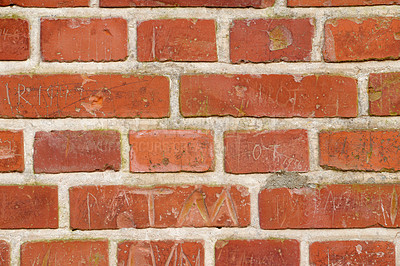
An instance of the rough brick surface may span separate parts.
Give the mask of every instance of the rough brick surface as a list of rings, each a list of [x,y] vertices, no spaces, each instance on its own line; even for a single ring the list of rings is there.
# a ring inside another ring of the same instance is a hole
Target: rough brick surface
[[[146,62],[153,61],[205,61],[210,62],[217,61],[216,34],[216,25],[214,20],[207,20],[195,19],[191,20],[187,19],[176,19],[172,20],[166,19],[164,20],[154,20],[139,22],[137,28],[137,51],[138,61],[142,61]]]
[[[388,73],[370,74],[369,79],[369,87],[368,91],[369,97],[369,115],[382,116],[400,115],[400,96],[399,92],[400,80],[400,73],[398,72],[396,73]]]
[[[147,131],[140,131],[136,132],[132,131],[129,134],[129,141],[131,146],[130,157],[130,172],[173,172],[186,171],[201,172],[213,170],[214,164],[214,153],[213,136],[210,131],[192,130],[149,130]]]
[[[288,0],[287,5],[290,7],[328,7],[351,6],[362,6],[385,5],[396,5],[400,4],[400,1],[396,0],[331,0],[327,1],[315,0]]]
[[[24,75],[0,76],[0,117],[9,118],[45,118],[84,117],[93,118],[128,117],[157,118],[169,116],[169,78],[158,76],[136,76],[114,75],[94,75],[90,76],[82,74],[80,75],[36,75],[32,76]]]
[[[315,242],[310,245],[310,264],[315,266],[330,265],[386,265],[395,266],[395,247],[393,243],[381,241],[329,241],[327,242]]]
[[[323,53],[326,61],[330,62],[353,61],[375,60],[394,59],[400,59],[400,19],[388,18],[381,18],[355,19],[338,19],[328,20],[325,25],[325,40]]]
[[[29,34],[29,25],[26,20],[18,19],[0,19],[0,36],[1,34],[0,43],[0,60],[15,60],[19,61],[28,59],[30,54],[30,47],[29,43],[30,39]]]
[[[261,117],[352,117],[357,116],[357,81],[352,78],[326,75],[318,76],[313,75],[307,76],[279,75],[191,75],[181,77],[180,99],[181,111],[185,117],[202,116],[223,116],[228,115],[236,117],[248,116]]]
[[[287,188],[267,189],[262,190],[259,195],[259,205],[260,225],[262,229],[311,228],[352,228],[385,227],[395,228],[400,226],[399,201],[400,189],[400,185],[372,185],[350,184],[348,185],[330,185],[314,188],[297,188],[291,189]]]
[[[239,174],[246,173],[258,173],[284,171],[290,171],[307,172],[309,169],[308,139],[306,130],[283,130],[279,131],[260,131],[238,132],[229,132],[225,133],[225,171],[231,173]]]
[[[9,244],[5,241],[1,241],[0,239],[0,265],[7,266],[11,265],[10,264],[10,248]]]
[[[97,229],[140,228],[197,227],[244,227],[250,225],[250,196],[247,188],[239,186],[212,187],[200,185],[188,185],[176,187],[168,186],[147,188],[120,186],[96,186],[76,187],[70,188],[70,198],[71,228],[84,230]]]
[[[2,207],[2,212],[0,212],[0,229],[23,229],[46,228],[58,228],[58,196],[57,187],[51,186],[0,186],[0,204]]]
[[[230,56],[232,63],[249,62],[262,62],[285,61],[310,61],[311,58],[312,40],[314,33],[313,19],[257,19],[255,20],[235,20],[230,31]]]
[[[400,163],[399,159],[400,153],[400,132],[396,131],[340,131],[338,132],[323,132],[319,134],[320,156],[320,165],[324,167],[331,167],[343,170],[385,171],[400,171]]]
[[[274,4],[274,0],[100,0],[100,6],[103,7],[155,7],[173,6],[192,7],[251,7],[260,8],[272,6]]]
[[[118,245],[118,266],[131,265],[176,265],[172,263],[177,261],[181,263],[177,265],[204,265],[204,252],[203,241],[170,241],[127,241],[123,242]]]
[[[95,131],[67,131],[37,132],[35,136],[33,161],[34,159],[34,169],[35,173],[50,173],[73,172],[87,172],[111,170],[117,171],[121,168],[120,132],[110,130],[106,131],[97,130]]]
[[[0,172],[24,172],[24,152],[23,131],[0,131]]]
[[[293,265],[291,266],[300,265],[300,246],[298,240],[218,240],[215,245],[215,257],[216,259],[215,266],[236,265]]]
[[[125,60],[127,56],[127,24],[126,20],[119,18],[96,19],[96,18],[87,19],[75,18],[67,19],[41,19],[41,52],[43,61],[50,61],[69,62],[73,61],[86,62],[93,61],[97,62],[106,61],[118,61]]]
[[[61,266],[76,265],[92,265],[105,266],[109,265],[108,260],[108,241],[92,240],[94,241],[86,240],[74,240],[72,241],[29,242],[25,243],[21,246],[21,266],[40,265],[57,265]]]
[[[85,7],[89,6],[89,0],[44,0],[46,1],[40,0],[1,0],[0,2],[0,6],[4,6],[15,5],[23,7],[55,7],[53,8],[60,7]]]

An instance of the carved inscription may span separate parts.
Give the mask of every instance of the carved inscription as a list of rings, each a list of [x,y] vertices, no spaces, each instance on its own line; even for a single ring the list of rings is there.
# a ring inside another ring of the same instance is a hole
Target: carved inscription
[[[28,21],[20,19],[15,19],[11,18],[9,19],[5,18],[0,20],[0,60],[24,60],[28,59],[29,55],[29,26]]]
[[[23,131],[0,131],[0,172],[12,172],[16,171],[21,172],[24,170],[24,160],[23,137]]]
[[[78,229],[101,229],[132,228],[143,228],[154,227],[158,228],[171,227],[203,227],[218,226],[239,227],[248,225],[250,212],[250,202],[248,190],[242,186],[222,187],[190,186],[174,187],[159,187],[148,189],[117,186],[102,186],[98,187],[78,187],[70,189],[71,209],[71,227]],[[84,212],[81,207],[85,206]]]

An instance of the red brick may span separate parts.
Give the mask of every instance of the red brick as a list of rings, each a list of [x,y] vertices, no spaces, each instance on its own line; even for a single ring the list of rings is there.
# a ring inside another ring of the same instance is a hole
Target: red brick
[[[9,266],[10,264],[10,248],[9,244],[5,241],[0,241],[0,265],[5,266]]]
[[[230,115],[236,117],[248,116],[259,117],[357,117],[357,80],[352,78],[326,75],[318,76],[314,75],[306,76],[280,75],[193,75],[181,77],[180,97],[181,111],[184,117],[209,116],[223,116]]]
[[[35,136],[33,162],[34,160],[34,169],[35,173],[50,173],[73,172],[87,172],[111,170],[119,171],[121,164],[120,137],[119,132],[110,130],[104,131],[100,130],[88,131],[68,131],[37,132]]]
[[[57,187],[53,186],[0,186],[0,204],[2,207],[2,212],[0,212],[0,229],[24,229],[47,228],[58,228],[58,196]]]
[[[307,172],[309,169],[309,158],[307,130],[297,130],[261,131],[229,132],[225,133],[225,171],[229,173],[241,174],[246,173],[259,173],[283,171],[290,171]]]
[[[100,6],[103,7],[156,7],[171,6],[194,7],[249,7],[262,8],[271,6],[274,4],[274,0],[100,0]]]
[[[369,79],[369,114],[377,116],[383,116],[400,115],[400,98],[399,94],[400,78],[400,73],[398,72],[396,73],[390,73],[370,74]]]
[[[114,75],[97,75],[89,76],[83,75],[36,75],[32,76],[24,75],[0,76],[0,117],[9,118],[54,118],[77,117],[97,118],[126,117],[157,118],[169,117],[169,78],[158,76],[136,76]]]
[[[79,265],[89,265],[108,266],[108,241],[92,240],[94,241],[86,240],[73,240],[71,241],[56,241],[34,242],[30,242],[24,243],[21,247],[21,266],[36,265],[56,265],[60,266]]]
[[[400,59],[400,19],[386,18],[371,18],[362,20],[354,18],[355,19],[336,19],[328,20],[325,25],[325,42],[323,52],[325,60],[329,62],[354,61],[374,60],[395,59]]]
[[[24,152],[23,131],[0,131],[0,172],[24,172]]]
[[[214,153],[213,136],[210,131],[194,130],[148,130],[144,131],[130,131],[129,136],[129,141],[131,146],[130,155],[130,172],[175,172],[184,171],[201,172],[213,170],[214,166]]]
[[[232,63],[249,62],[262,62],[285,61],[310,61],[311,57],[312,41],[314,33],[314,21],[311,19],[257,19],[253,20],[235,20],[230,31],[230,56]]]
[[[88,7],[89,5],[89,0],[37,0],[3,0],[0,2],[0,6],[6,6],[15,5],[23,7],[76,7]]]
[[[386,171],[400,171],[400,162],[398,159],[400,155],[400,132],[396,131],[358,131],[346,132],[323,132],[319,134],[320,156],[320,165],[324,167],[336,168],[342,170]]]
[[[119,61],[127,59],[127,24],[126,20],[119,18],[99,19],[77,18],[72,18],[68,19],[41,19],[41,47],[42,59],[45,61],[50,61],[69,62],[73,61],[86,62],[93,61],[97,62],[106,61]]]
[[[381,241],[331,241],[329,242],[315,242],[310,245],[310,264],[318,266],[327,265],[395,265],[395,247],[393,243]]]
[[[176,261],[181,262],[177,265],[195,265],[197,266],[204,265],[204,252],[203,241],[128,241],[118,244],[118,265],[175,265]]]
[[[211,187],[202,185],[185,185],[176,187],[166,186],[147,188],[120,186],[90,186],[70,188],[70,224],[72,229],[90,230],[95,229],[140,228],[197,227],[244,227],[250,225],[250,196],[247,188],[240,186]]]
[[[351,185],[328,185],[315,188],[307,188],[309,187],[291,189],[287,188],[269,189],[264,189],[259,195],[259,205],[260,225],[262,229],[313,228],[352,228],[385,227],[393,228],[400,227],[399,201],[400,189],[400,185],[364,185],[355,184]]]
[[[216,242],[215,249],[216,266],[235,265],[293,265],[291,266],[300,265],[300,246],[298,240],[220,240]]]
[[[166,20],[151,20],[138,23],[137,32],[137,51],[138,61],[142,61],[146,62],[153,61],[205,61],[210,62],[217,61],[216,36],[216,26],[214,20],[182,19],[178,19]]]
[[[327,1],[315,0],[288,0],[287,5],[290,7],[326,7],[349,6],[362,6],[385,5],[395,5],[400,4],[400,1],[396,0],[331,0]]]
[[[29,24],[26,20],[18,19],[0,19],[0,33],[2,37],[0,39],[0,60],[14,60],[19,61],[28,59],[30,54]]]

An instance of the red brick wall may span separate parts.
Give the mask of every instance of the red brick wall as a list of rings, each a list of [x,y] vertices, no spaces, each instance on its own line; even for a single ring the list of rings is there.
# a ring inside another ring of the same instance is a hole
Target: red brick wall
[[[394,265],[400,260],[397,234],[400,227],[400,77],[400,38],[399,1],[377,0],[102,0],[0,0],[0,265],[233,265]]]

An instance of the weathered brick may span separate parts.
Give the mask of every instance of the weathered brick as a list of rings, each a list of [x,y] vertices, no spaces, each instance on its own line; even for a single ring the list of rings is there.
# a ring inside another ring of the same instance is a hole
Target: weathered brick
[[[335,168],[342,170],[386,171],[400,171],[400,162],[398,159],[400,156],[400,131],[340,131],[338,132],[322,132],[319,134],[320,156],[320,166]]]
[[[108,266],[108,242],[100,240],[73,240],[69,241],[54,241],[32,242],[24,243],[21,247],[21,266],[40,265],[57,265],[61,266],[76,265],[89,265]]]
[[[287,5],[290,7],[328,7],[351,6],[362,6],[385,5],[396,5],[400,4],[400,1],[396,0],[331,0],[327,1],[315,0],[288,0]]]
[[[0,241],[0,265],[5,266],[9,266],[10,264],[10,245],[5,241]]]
[[[58,228],[58,196],[57,187],[53,186],[0,186],[0,204],[2,207],[2,212],[0,212],[0,229],[24,229],[47,228]]]
[[[257,19],[253,20],[235,20],[230,30],[230,56],[232,63],[249,62],[262,62],[285,61],[310,61],[311,57],[312,41],[314,34],[314,21],[311,19]]]
[[[0,41],[0,60],[14,60],[19,61],[28,59],[30,54],[30,48],[29,41],[30,43],[29,32],[29,25],[27,21],[22,19],[0,19],[0,32],[1,36]]]
[[[24,152],[23,131],[0,131],[0,172],[24,172]]]
[[[50,8],[65,7],[85,7],[89,6],[89,0],[37,0],[1,0],[0,2],[0,6],[6,6],[15,5],[23,7],[46,7]]]
[[[204,265],[204,252],[203,241],[184,241],[127,241],[123,242],[118,245],[118,265],[173,265],[175,261],[181,262],[177,265]]]
[[[357,117],[357,79],[339,76],[323,75],[296,76],[292,75],[186,75],[181,78],[180,97],[181,111],[184,117],[209,116],[223,116],[228,115],[236,117],[248,116],[263,117]]]
[[[400,92],[399,88],[400,84],[400,72],[394,73],[388,73],[370,74],[369,79],[369,87],[368,91],[369,97],[369,115],[382,116],[400,115]]]
[[[213,170],[214,164],[214,151],[213,136],[210,131],[192,130],[148,130],[144,131],[130,131],[129,136],[129,141],[131,146],[130,155],[130,172],[175,172],[184,171],[201,172]]]
[[[250,225],[250,196],[247,188],[240,186],[211,187],[202,185],[186,185],[177,187],[165,186],[147,188],[120,186],[90,186],[70,188],[70,224],[72,229],[90,230],[95,229],[142,228],[195,227],[244,227]]]
[[[50,61],[69,62],[73,61],[86,62],[93,61],[97,62],[106,61],[118,61],[125,60],[127,56],[127,21],[123,19],[119,18],[98,19],[92,18],[70,18],[68,19],[41,19],[41,52],[43,61]]]
[[[297,130],[261,131],[229,132],[225,133],[225,171],[231,173],[239,174],[248,173],[258,173],[284,171],[290,171],[307,172],[309,169],[309,156],[307,130]]]
[[[400,227],[400,218],[398,205],[400,192],[400,185],[381,185],[383,184],[363,185],[356,184],[350,185],[328,185],[315,188],[310,188],[306,187],[289,189],[290,188],[265,189],[260,192],[259,197],[259,207],[260,225],[262,229],[310,228],[352,228],[385,227],[393,228]]]
[[[291,266],[300,265],[300,246],[298,240],[285,240],[220,240],[216,242],[215,249],[216,266],[235,265],[293,265]]]
[[[49,118],[82,117],[95,118],[126,117],[157,118],[169,116],[169,79],[161,76],[136,76],[114,75],[95,75],[89,76],[83,75],[22,75],[0,76],[0,117],[9,118]]]
[[[153,61],[206,61],[210,62],[218,60],[217,56],[216,41],[216,26],[214,20],[188,19],[165,19],[163,20],[154,20],[139,22],[137,28],[137,51],[138,61],[142,61],[146,62]]]
[[[100,0],[100,6],[103,7],[157,7],[170,6],[193,7],[247,7],[262,8],[271,6],[274,4],[274,0]]]
[[[104,131],[99,130],[91,131],[68,131],[37,132],[35,136],[33,162],[34,160],[34,169],[35,173],[50,173],[73,172],[83,172],[104,171],[110,169],[115,171],[119,171],[121,164],[120,137],[119,132],[110,130]]]
[[[310,264],[315,266],[330,265],[388,265],[395,266],[395,248],[394,243],[382,241],[328,241],[326,242],[315,242],[310,245]]]
[[[376,18],[360,19],[356,18],[350,19],[336,19],[328,20],[325,25],[325,42],[323,52],[325,60],[329,62],[354,61],[396,59],[400,59],[400,19],[388,18]]]

